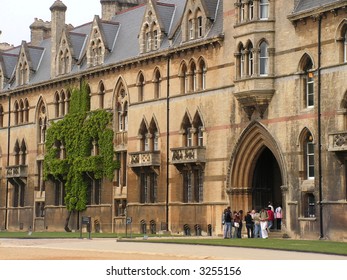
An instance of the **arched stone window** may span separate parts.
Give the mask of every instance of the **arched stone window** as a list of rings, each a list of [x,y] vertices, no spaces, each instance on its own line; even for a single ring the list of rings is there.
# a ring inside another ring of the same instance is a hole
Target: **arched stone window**
[[[198,89],[201,90],[205,90],[206,88],[206,79],[207,69],[206,64],[203,58],[200,58],[199,62],[198,63]]]
[[[91,38],[88,49],[87,50],[87,55],[88,67],[101,65],[104,61],[105,52],[106,52],[105,46],[101,38],[102,38],[98,28],[94,27],[92,31]]]
[[[27,147],[25,142],[23,138],[20,149],[20,164],[22,165],[26,165],[27,163]]]
[[[29,122],[29,112],[30,108],[29,104],[28,99],[25,99],[24,102],[24,114],[23,119],[24,117],[24,122],[27,123]]]
[[[156,119],[152,119],[150,125],[149,124],[150,141],[149,146],[150,144],[150,151],[158,151],[159,149],[159,134],[157,124],[155,120]]]
[[[104,108],[104,104],[105,88],[103,82],[100,82],[99,87],[98,93],[99,103],[99,108],[103,109]]]
[[[188,33],[188,38],[191,40],[195,38],[195,21],[192,11],[189,11],[188,14],[188,22],[187,29],[188,27],[187,35]]]
[[[269,17],[269,0],[259,0],[259,18],[262,20],[267,20]]]
[[[145,121],[143,120],[141,123],[139,131],[140,145],[140,151],[150,151],[150,137],[148,129]]]
[[[259,46],[260,51],[259,56],[259,75],[262,76],[267,76],[269,73],[269,61],[268,44],[264,41],[262,41]]]
[[[62,89],[60,96],[60,101],[61,99],[60,106],[60,116],[64,116],[65,114],[65,106],[66,98],[65,93]]]
[[[339,62],[342,63],[346,63],[347,61],[347,21],[345,18],[339,25],[337,29],[335,38],[338,45]]]
[[[311,133],[306,127],[301,133],[299,138],[300,144],[301,153],[301,157],[299,165],[299,171],[303,180],[313,180],[315,177],[315,147],[312,134]]]
[[[196,12],[196,37],[198,38],[202,38],[204,35],[204,28],[203,15],[200,9],[198,8]]]
[[[140,72],[138,76],[137,84],[138,90],[138,100],[139,102],[144,101],[144,94],[145,80],[144,76],[142,72]]]
[[[193,134],[193,146],[197,146],[201,147],[204,146],[204,135],[205,129],[203,124],[199,113],[197,111],[192,122]]]
[[[24,121],[25,109],[23,100],[21,99],[19,102],[19,124],[22,124]]]
[[[156,69],[154,73],[154,81],[153,79],[154,87],[154,98],[156,99],[160,98],[161,92],[161,75],[159,69]]]
[[[38,143],[40,144],[45,143],[46,138],[47,122],[47,115],[45,103],[41,102],[38,107],[39,108],[38,111],[39,115],[38,116]]]
[[[252,43],[249,43],[247,47],[247,54],[248,70],[248,76],[251,77],[254,75],[254,62],[253,47]]]
[[[139,38],[140,50],[141,53],[149,52],[154,51],[159,49],[162,41],[163,36],[163,32],[159,24],[159,22],[157,18],[156,12],[152,10],[149,10],[145,16],[145,20],[142,25]]]
[[[19,59],[20,61],[17,71],[17,81],[18,85],[24,85],[28,83],[29,81],[29,76],[30,72],[29,70],[29,66],[26,60],[24,53],[23,52]]]
[[[191,121],[189,115],[186,113],[183,119],[181,126],[182,137],[182,141],[183,147],[189,147],[193,146],[192,127]]]
[[[116,126],[115,130],[117,131],[115,132],[124,132],[128,130],[128,106],[129,102],[127,93],[126,92],[125,88],[122,82],[120,81],[117,86],[116,89],[116,101],[115,110],[116,110],[115,114],[116,120],[115,119]]]
[[[188,92],[188,80],[187,67],[185,63],[182,63],[180,70],[179,76],[180,80],[180,89],[182,94],[184,94]]]
[[[314,106],[315,93],[314,86],[314,77],[313,62],[310,56],[306,54],[302,57],[302,58],[300,62],[300,68],[302,75],[303,92],[305,93],[303,94],[304,100],[304,107],[309,108],[315,107]]]
[[[196,91],[197,89],[197,70],[196,65],[194,61],[191,61],[189,69],[189,91],[192,92]]]
[[[54,101],[55,115],[56,118],[60,116],[60,96],[58,92],[56,92],[54,97]]]
[[[14,123],[15,125],[19,124],[19,105],[17,99],[14,104]]]
[[[140,193],[140,203],[157,203],[158,176],[156,172],[151,168],[142,168],[139,175]],[[158,130],[156,124],[153,118],[148,128],[147,121],[143,119],[140,126],[138,135],[140,140],[140,151],[145,154],[149,153],[153,153],[158,150]]]

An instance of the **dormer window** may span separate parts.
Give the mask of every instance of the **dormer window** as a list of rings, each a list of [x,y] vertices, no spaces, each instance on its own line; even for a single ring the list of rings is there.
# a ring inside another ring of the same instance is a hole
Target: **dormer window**
[[[66,39],[63,39],[60,47],[59,54],[57,62],[58,62],[57,70],[57,74],[59,75],[63,75],[69,73],[71,70],[71,66],[72,62],[71,58],[71,54],[68,48],[68,45]]]
[[[154,50],[157,50],[159,45],[158,44],[158,32],[159,31],[155,30],[153,32],[154,41],[153,44]]]
[[[213,17],[209,15],[206,9],[205,5],[202,4],[202,1],[188,1],[187,4],[186,11],[183,18],[182,25],[182,39],[185,43],[185,41],[194,40],[202,38],[206,35],[207,30],[212,23]]]
[[[58,70],[59,68],[59,73],[60,75],[65,74],[70,72],[69,69],[71,64],[70,63],[70,58],[69,51],[66,49],[65,51],[61,51],[60,54],[60,64]]]
[[[99,40],[92,42],[91,49],[91,61],[92,66],[96,66],[102,64],[103,61],[102,52],[101,40],[99,38]]]
[[[29,77],[29,68],[27,63],[26,61],[24,62],[19,64],[18,73],[18,85],[24,85],[28,83]]]
[[[29,55],[29,50],[25,42],[22,45],[21,51],[18,60],[18,62],[16,70],[16,77],[17,85],[20,86],[24,85],[29,83],[30,73],[31,69],[29,65],[31,61]]]
[[[87,52],[88,66],[93,67],[91,66],[96,66],[100,65],[104,62],[105,48],[104,44],[101,38],[101,35],[98,29],[99,28],[94,28],[92,36],[92,40],[90,41],[90,45]]]
[[[204,37],[203,36],[203,20],[202,16],[199,16],[197,19],[197,30],[198,38]]]
[[[142,52],[148,52],[153,51],[159,49],[160,45],[160,35],[161,33],[155,21],[151,24],[145,24],[143,30],[143,39],[144,41],[142,45],[144,46]]]
[[[159,49],[160,47],[164,32],[163,28],[164,27],[159,25],[160,20],[158,17],[159,15],[153,10],[149,9],[146,13],[143,21],[139,36],[140,52],[141,53],[149,52],[154,51]]]
[[[197,39],[198,38],[202,38],[204,35],[204,20],[201,12],[199,8],[198,8],[194,14],[192,11],[189,11],[188,16],[188,36],[189,40]]]
[[[189,39],[194,39],[194,22],[193,18],[190,18],[188,21],[189,37]]]
[[[149,52],[151,49],[151,35],[149,31],[149,29],[147,26],[147,30],[145,36],[145,41],[146,49],[145,47],[146,52]]]

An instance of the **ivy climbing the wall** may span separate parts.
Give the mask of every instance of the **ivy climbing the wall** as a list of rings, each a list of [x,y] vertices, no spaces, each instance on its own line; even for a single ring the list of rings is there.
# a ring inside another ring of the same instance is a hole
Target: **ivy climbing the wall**
[[[64,230],[69,231],[68,224],[72,211],[82,211],[86,209],[88,188],[86,178],[86,174],[92,175],[94,179],[104,179],[112,180],[115,169],[119,168],[119,163],[114,160],[112,120],[112,113],[105,110],[90,111],[90,100],[88,88],[87,84],[82,84],[80,89],[76,88],[72,90],[69,108],[69,113],[61,120],[51,123],[47,131],[46,142],[46,152],[44,162],[44,174],[45,180],[53,179],[65,182],[65,196],[64,201],[69,214]]]

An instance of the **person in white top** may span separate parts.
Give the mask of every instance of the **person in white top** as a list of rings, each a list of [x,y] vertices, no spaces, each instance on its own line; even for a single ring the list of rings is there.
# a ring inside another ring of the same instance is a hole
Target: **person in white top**
[[[281,226],[283,214],[282,211],[282,207],[280,204],[275,210],[275,215],[277,230],[281,230]]]

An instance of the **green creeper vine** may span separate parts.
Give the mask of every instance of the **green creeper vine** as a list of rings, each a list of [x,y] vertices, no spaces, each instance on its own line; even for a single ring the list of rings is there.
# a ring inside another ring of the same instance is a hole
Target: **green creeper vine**
[[[87,183],[85,179],[87,173],[93,175],[95,179],[106,178],[112,180],[115,169],[119,168],[119,163],[114,160],[113,141],[113,131],[111,126],[112,120],[112,113],[102,110],[90,111],[90,101],[87,87],[84,83],[80,89],[73,89],[72,91],[69,112],[63,119],[57,122],[53,122],[47,131],[46,142],[46,153],[44,161],[44,176],[47,181],[51,178],[65,181],[65,202],[67,210],[71,213],[73,211],[82,211],[86,209],[87,199]],[[92,155],[93,145],[97,146],[98,151],[97,155]],[[64,156],[61,156],[62,145],[64,152]]]

